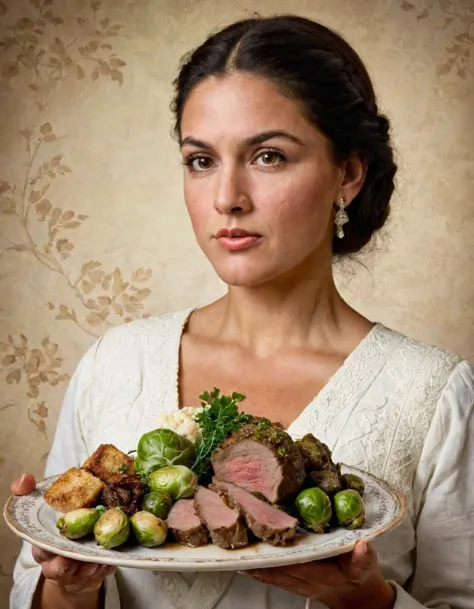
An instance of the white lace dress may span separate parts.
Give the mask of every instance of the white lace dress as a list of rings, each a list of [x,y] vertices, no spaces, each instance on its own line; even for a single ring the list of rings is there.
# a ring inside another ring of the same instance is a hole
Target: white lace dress
[[[442,608],[447,609],[474,609],[474,372],[468,363],[447,352],[420,344],[378,323],[288,430],[295,433],[312,432],[333,448],[335,459],[372,472],[408,494],[409,515],[401,526],[376,542],[384,573],[397,587],[396,609]],[[59,420],[46,472],[50,476],[80,464],[99,444],[109,442],[128,452],[143,433],[155,427],[156,412],[178,410],[178,376],[180,339],[191,310],[136,322],[111,330],[85,354],[69,386]],[[306,599],[256,581],[245,575],[218,572],[201,574],[165,573],[120,568],[107,582],[106,609],[249,609],[304,609]],[[28,609],[41,571],[31,557],[31,549],[26,543],[15,567],[15,582],[11,597],[11,609]],[[318,602],[312,602],[312,609],[323,607]]]

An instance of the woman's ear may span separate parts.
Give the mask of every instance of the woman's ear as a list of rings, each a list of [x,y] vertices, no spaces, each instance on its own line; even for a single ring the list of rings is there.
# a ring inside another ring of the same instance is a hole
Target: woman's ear
[[[347,160],[345,160],[341,167],[341,173],[340,196],[344,197],[347,207],[356,198],[363,186],[366,177],[367,165],[364,159],[362,159],[358,153],[352,153]]]

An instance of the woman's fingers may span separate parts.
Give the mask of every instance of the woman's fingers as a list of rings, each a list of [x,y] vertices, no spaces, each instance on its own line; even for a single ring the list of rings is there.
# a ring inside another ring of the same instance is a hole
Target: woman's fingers
[[[55,556],[55,557],[42,563],[42,568],[43,574],[46,579],[57,580],[74,577],[79,569],[81,564],[76,561],[60,556]]]
[[[35,546],[33,546],[32,549],[32,554],[34,559],[37,563],[41,564],[44,562],[54,559],[57,555],[42,549]]]
[[[18,496],[26,495],[32,492],[36,489],[36,482],[34,476],[28,473],[24,473],[20,479],[13,481],[10,487],[11,493]]]
[[[367,579],[377,567],[377,555],[372,545],[362,541],[358,541],[351,553],[341,555],[339,559],[339,565],[342,572],[350,583],[359,584]]]
[[[313,591],[306,581],[295,577],[282,571],[274,571],[269,569],[259,575],[258,571],[253,571],[251,575],[255,579],[260,582],[276,586],[298,595],[305,596],[311,595]]]

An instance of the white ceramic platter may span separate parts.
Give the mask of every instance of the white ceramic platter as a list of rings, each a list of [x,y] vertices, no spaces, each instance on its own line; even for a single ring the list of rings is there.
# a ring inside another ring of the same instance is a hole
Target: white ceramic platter
[[[58,476],[49,478],[38,483],[36,491],[24,497],[10,497],[4,508],[4,518],[13,532],[25,540],[48,551],[77,560],[133,568],[139,568],[160,571],[229,571],[289,565],[326,558],[350,551],[357,540],[370,540],[395,528],[405,516],[406,508],[403,496],[389,488],[385,483],[366,473],[350,467],[343,467],[343,473],[355,473],[364,479],[366,487],[364,498],[366,513],[366,522],[362,528],[354,531],[338,528],[321,535],[298,529],[294,542],[286,547],[275,547],[264,542],[255,543],[242,549],[224,550],[212,544],[197,548],[193,548],[171,542],[157,548],[148,549],[131,542],[117,549],[107,550],[98,546],[93,538],[86,541],[72,541],[60,536],[55,524],[59,515],[43,501],[45,491]]]

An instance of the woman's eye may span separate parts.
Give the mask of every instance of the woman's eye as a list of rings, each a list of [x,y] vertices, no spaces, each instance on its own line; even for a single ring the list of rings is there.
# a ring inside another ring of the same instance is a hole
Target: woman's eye
[[[208,169],[212,166],[212,162],[210,158],[206,157],[195,157],[187,160],[185,165],[188,165],[192,171],[199,172],[204,171]]]
[[[262,153],[257,157],[256,161],[258,165],[269,167],[267,166],[272,166],[277,165],[284,161],[285,157],[282,154],[275,151],[267,151]]]

